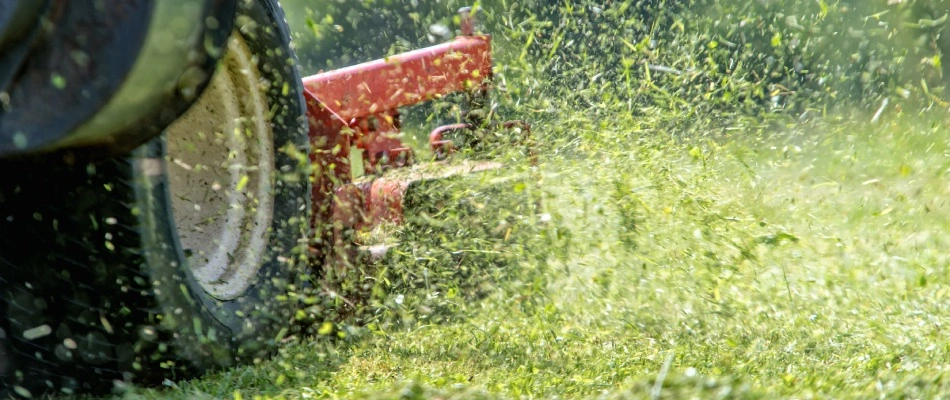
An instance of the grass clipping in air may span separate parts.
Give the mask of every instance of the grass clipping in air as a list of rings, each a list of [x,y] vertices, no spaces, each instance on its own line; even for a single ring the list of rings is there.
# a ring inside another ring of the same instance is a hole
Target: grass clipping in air
[[[395,233],[402,239],[389,261],[363,271],[342,290],[365,295],[356,316],[317,317],[313,335],[288,342],[275,359],[183,383],[161,395],[288,398],[620,398],[933,397],[947,392],[948,324],[950,297],[949,245],[948,124],[937,41],[929,41],[947,25],[916,2],[858,7],[852,2],[792,2],[784,12],[753,2],[706,1],[662,11],[665,2],[613,2],[608,6],[585,2],[534,12],[508,1],[498,5],[488,22],[497,27],[499,77],[506,79],[507,94],[497,94],[502,111],[532,120],[542,153],[537,169],[513,160],[509,173],[532,177],[518,182],[461,181],[418,191],[413,200],[420,211]],[[900,49],[885,33],[910,30],[909,38],[935,45],[911,60],[883,57],[879,51]],[[817,51],[805,47],[805,39],[821,38],[828,27],[841,26],[841,42],[816,41]],[[829,49],[836,43],[855,48],[837,54]],[[534,211],[529,194],[540,196],[542,208]],[[342,299],[322,310],[348,307]],[[917,27],[898,24],[910,17]]]

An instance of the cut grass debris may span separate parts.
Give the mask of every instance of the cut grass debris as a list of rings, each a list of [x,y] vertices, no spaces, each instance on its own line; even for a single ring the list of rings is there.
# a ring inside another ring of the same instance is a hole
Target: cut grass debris
[[[637,1],[517,2],[486,2],[495,48],[500,114],[532,121],[541,152],[541,167],[531,172],[543,189],[542,210],[534,214],[524,201],[534,186],[510,182],[512,196],[488,190],[479,182],[422,192],[420,204],[434,206],[397,231],[402,246],[380,267],[360,269],[339,284],[341,292],[366,296],[358,306],[335,297],[302,319],[313,325],[311,334],[288,337],[275,358],[160,389],[128,391],[128,398],[366,398],[370,399],[475,398],[938,398],[949,392],[950,338],[944,327],[950,316],[950,203],[950,130],[940,54],[948,46],[942,25],[909,27],[904,21],[937,21],[944,13],[941,1],[871,2]],[[324,19],[310,27],[318,39],[334,21]],[[513,173],[527,173],[527,166],[515,163]]]
[[[527,257],[515,267],[521,272],[497,284],[487,297],[455,304],[456,316],[435,324],[422,319],[387,325],[345,326],[346,337],[296,338],[275,359],[174,385],[166,390],[137,392],[129,397],[344,398],[655,398],[893,397],[934,398],[947,392],[948,335],[946,331],[950,285],[947,251],[950,191],[947,125],[900,117],[869,124],[863,115],[830,122],[810,122],[764,138],[739,132],[716,140],[643,136],[625,146],[573,152],[571,157],[549,158],[544,167],[546,239],[531,250],[545,254],[539,261]],[[400,295],[418,298],[446,295],[420,289]],[[605,137],[637,137],[637,132],[599,132]]]

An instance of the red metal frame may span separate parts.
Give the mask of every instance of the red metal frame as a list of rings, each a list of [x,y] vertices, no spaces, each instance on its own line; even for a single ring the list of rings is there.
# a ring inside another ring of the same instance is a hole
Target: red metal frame
[[[317,233],[318,252],[335,251],[346,247],[344,230],[368,228],[385,221],[402,222],[402,198],[410,182],[390,179],[379,176],[383,169],[406,166],[412,162],[412,150],[400,140],[399,108],[432,100],[449,94],[467,91],[475,96],[487,93],[492,78],[491,35],[475,35],[471,9],[462,9],[461,13],[461,35],[450,42],[304,78],[305,97],[307,101],[313,171],[313,226],[318,229],[324,226],[323,222],[332,221],[332,227]],[[466,123],[437,128],[429,142],[439,156],[452,152],[451,142],[442,139],[442,132],[473,127]],[[369,175],[376,178],[355,183],[351,180],[353,175]],[[363,171],[354,171],[354,160],[360,160]]]
[[[461,36],[450,42],[381,59],[304,78],[303,83],[307,91],[325,104],[344,120],[349,121],[427,101],[442,95],[466,90],[476,86],[482,86],[484,81],[492,77],[491,40],[489,35]]]
[[[492,75],[491,43],[489,35],[461,36],[451,42],[304,78],[303,82],[308,101],[316,101],[329,111],[333,120],[344,124],[352,133],[348,144],[361,150],[360,158],[367,160],[366,169],[358,174],[377,172],[381,164],[401,167],[411,155],[411,150],[397,137],[400,129],[398,109],[449,94],[469,90],[486,90]],[[311,135],[327,133],[311,131]],[[349,145],[343,155],[348,157]],[[324,119],[324,123],[335,123]]]

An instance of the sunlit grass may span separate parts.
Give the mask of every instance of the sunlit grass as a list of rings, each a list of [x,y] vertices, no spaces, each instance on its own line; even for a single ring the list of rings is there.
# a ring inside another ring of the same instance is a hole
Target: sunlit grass
[[[484,298],[462,302],[452,309],[454,316],[433,324],[425,320],[354,327],[345,338],[301,337],[283,347],[278,357],[257,365],[222,372],[152,395],[182,397],[229,397],[492,398],[809,397],[935,397],[947,391],[945,380],[950,350],[944,325],[950,291],[947,245],[950,189],[946,177],[950,163],[945,125],[896,116],[873,125],[864,115],[805,123],[764,136],[738,131],[714,140],[643,135],[619,126],[598,136],[618,138],[616,146],[576,151],[569,157],[549,156],[543,165],[548,237],[530,250],[546,255],[542,262],[527,259],[515,266],[522,272],[499,284]],[[422,298],[433,294],[421,289],[406,296]]]
[[[796,398],[939,397],[950,390],[946,383],[950,347],[945,327],[950,291],[947,250],[950,226],[950,129],[943,105],[922,79],[913,98],[932,108],[915,115],[911,101],[880,102],[908,84],[888,74],[869,77],[828,63],[855,58],[841,43],[862,47],[863,34],[884,35],[889,28],[840,6],[829,11],[826,2],[800,2],[801,16],[775,14],[725,0],[707,8],[729,18],[690,19],[660,6],[644,8],[663,17],[612,8],[594,16],[590,2],[562,2],[563,25],[531,18],[521,21],[499,11],[494,15],[497,75],[511,91],[496,94],[506,116],[534,121],[543,162],[530,172],[524,162],[512,162],[511,173],[543,186],[543,209],[533,214],[523,201],[534,187],[505,182],[513,197],[489,191],[486,180],[429,188],[432,201],[474,199],[435,222],[394,229],[403,240],[396,258],[341,285],[368,297],[358,318],[316,315],[311,332],[288,339],[273,360],[215,373],[197,381],[168,383],[169,389],[128,393],[128,397],[231,398]],[[793,65],[798,53],[783,50],[801,34],[788,20],[818,29],[858,25],[846,39],[810,32],[835,53],[811,49],[815,75],[762,66],[770,55]],[[410,126],[407,137],[425,158],[425,131]],[[817,83],[825,73],[843,75],[831,86]],[[894,45],[874,35],[873,49]],[[754,47],[729,47],[747,36]],[[522,10],[517,2],[501,1],[506,10]],[[427,114],[408,121],[433,125]],[[926,79],[934,79],[932,68],[922,64]],[[734,57],[746,62],[744,67],[730,67]],[[792,86],[776,93],[774,83]]]

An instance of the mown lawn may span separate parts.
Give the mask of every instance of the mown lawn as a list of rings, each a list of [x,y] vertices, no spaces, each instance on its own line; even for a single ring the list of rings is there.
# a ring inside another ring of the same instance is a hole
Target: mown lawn
[[[167,389],[129,392],[128,398],[644,398],[897,398],[935,398],[950,392],[947,374],[950,362],[948,245],[950,217],[950,159],[946,121],[934,121],[890,112],[873,124],[867,115],[832,116],[788,126],[737,126],[711,132],[658,132],[643,122],[604,127],[592,122],[570,125],[576,137],[585,138],[566,153],[547,149],[542,163],[545,211],[539,219],[546,238],[532,243],[530,251],[541,256],[508,266],[511,279],[492,285],[485,298],[467,299],[422,289],[403,294],[409,298],[440,297],[455,305],[450,315],[430,323],[417,309],[405,311],[399,323],[349,328],[347,337],[299,337],[283,346],[278,357],[257,365],[219,372],[196,381],[169,383]],[[552,123],[538,129],[569,129]]]

